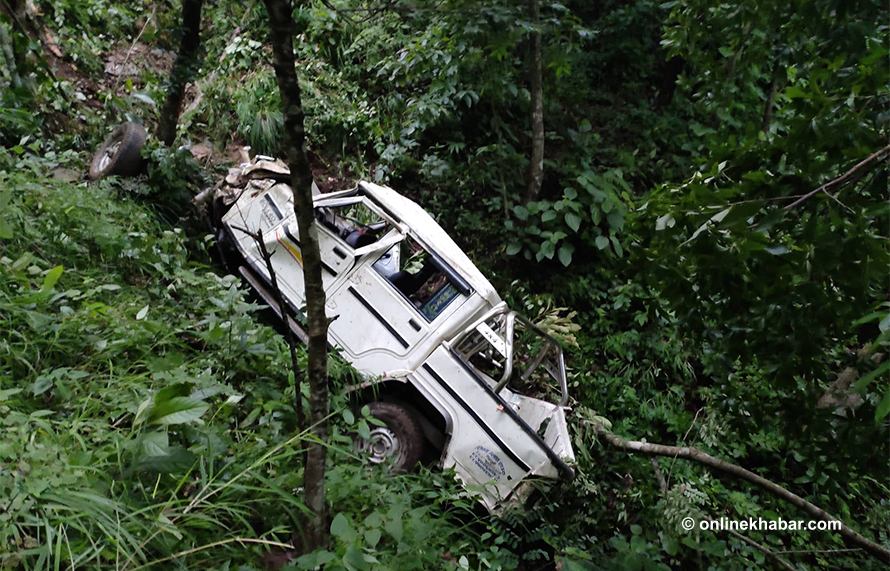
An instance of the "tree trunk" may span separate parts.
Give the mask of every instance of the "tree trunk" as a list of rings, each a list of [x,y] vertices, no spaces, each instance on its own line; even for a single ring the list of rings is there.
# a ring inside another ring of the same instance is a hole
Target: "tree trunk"
[[[845,541],[862,549],[885,563],[890,563],[890,550],[858,533],[833,516],[822,509],[781,486],[737,465],[721,460],[691,446],[678,447],[627,440],[609,432],[600,426],[592,423],[590,424],[605,441],[612,445],[630,452],[686,459],[696,462],[747,481],[776,496],[792,504],[815,519],[831,522],[837,522],[841,525],[839,532]]]
[[[200,29],[203,0],[182,0],[182,32],[179,52],[171,72],[170,81],[164,103],[160,113],[157,131],[158,139],[166,145],[171,146],[175,140],[178,121],[186,84],[191,80],[198,67],[198,60],[197,55],[200,44]]]
[[[0,56],[5,61],[10,77],[10,84],[13,89],[18,89],[22,87],[23,83],[18,71],[17,63],[14,51],[14,38],[6,32],[6,27],[0,21]]]
[[[541,190],[543,178],[544,144],[544,125],[543,112],[541,34],[539,27],[540,21],[540,0],[528,0],[529,15],[535,28],[531,35],[530,70],[530,82],[532,133],[532,149],[529,175],[525,197],[525,202],[536,200]]]
[[[292,7],[289,0],[264,0],[269,16],[275,70],[279,88],[285,129],[285,143],[292,180],[295,208],[302,254],[308,329],[308,357],[307,378],[310,390],[309,402],[312,433],[317,440],[309,442],[304,473],[304,502],[312,511],[304,533],[304,549],[308,550],[328,546],[327,519],[324,484],[325,478],[326,446],[328,431],[326,419],[329,407],[327,368],[327,335],[328,323],[325,313],[325,294],[322,282],[322,270],[311,190],[312,176],[305,150],[304,113],[301,102],[301,94],[295,67],[295,57],[293,49],[293,32]]]
[[[6,60],[11,80],[11,86],[15,89],[23,89],[29,96],[33,96],[34,83],[28,76],[29,72],[33,66],[28,63],[29,53],[28,42],[17,41],[17,34],[24,38],[37,37],[37,31],[28,17],[24,0],[10,0],[0,7],[0,13],[9,13],[9,31],[0,23],[0,49],[3,53],[0,60]],[[35,56],[39,57],[39,52]]]

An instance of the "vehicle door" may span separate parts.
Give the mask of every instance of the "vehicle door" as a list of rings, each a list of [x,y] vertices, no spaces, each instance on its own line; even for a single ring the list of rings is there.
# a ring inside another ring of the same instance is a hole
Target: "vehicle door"
[[[332,327],[341,344],[358,369],[375,373],[410,370],[418,365],[410,355],[413,351],[428,352],[422,345],[432,329],[444,321],[460,307],[470,293],[469,285],[432,251],[421,244],[410,234],[393,236],[398,242],[391,245],[386,235],[381,240],[382,247],[366,254],[364,258],[356,261],[356,268],[333,295],[331,310],[339,315]]]

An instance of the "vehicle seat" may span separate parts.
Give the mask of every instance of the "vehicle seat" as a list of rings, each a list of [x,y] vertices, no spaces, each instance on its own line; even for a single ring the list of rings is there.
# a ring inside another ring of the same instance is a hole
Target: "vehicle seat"
[[[386,277],[393,285],[407,297],[413,292],[412,287],[414,284],[414,276],[405,270],[400,270]]]
[[[437,269],[433,264],[426,262],[423,266],[416,274],[412,274],[404,270],[399,270],[386,278],[407,297],[409,297],[416,293],[425,282],[434,274]]]
[[[376,242],[376,237],[372,234],[364,232],[360,230],[355,230],[346,237],[346,243],[355,249],[358,249]]]

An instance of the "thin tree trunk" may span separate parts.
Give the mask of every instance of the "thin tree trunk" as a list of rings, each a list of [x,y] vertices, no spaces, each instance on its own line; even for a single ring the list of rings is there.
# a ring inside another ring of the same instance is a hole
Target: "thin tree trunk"
[[[0,25],[0,48],[3,52],[2,59],[7,60],[10,74],[12,87],[19,89],[24,88],[31,95],[34,87],[33,82],[28,77],[28,69],[32,66],[28,66],[29,49],[21,45],[28,46],[28,42],[16,42],[16,35],[20,34],[25,38],[32,36],[37,38],[37,31],[28,17],[24,0],[11,0],[5,3],[10,17],[10,27],[8,34],[4,26]]]
[[[0,54],[5,62],[10,75],[10,82],[13,89],[18,89],[22,87],[23,83],[19,74],[13,46],[14,38],[6,32],[6,28],[0,21]]]
[[[161,109],[157,131],[158,139],[166,145],[171,147],[176,137],[176,132],[186,84],[190,81],[196,72],[198,60],[197,56],[200,43],[200,29],[203,0],[182,0],[182,34],[179,52],[171,72],[170,81],[164,103]]]
[[[325,314],[325,294],[322,282],[322,270],[311,190],[312,176],[305,150],[304,113],[301,102],[301,94],[295,67],[295,57],[293,49],[293,33],[292,6],[289,0],[264,0],[269,16],[275,70],[279,88],[286,136],[285,141],[294,195],[294,202],[302,254],[307,315],[308,351],[307,379],[309,384],[310,423],[317,441],[309,443],[304,474],[304,501],[312,512],[305,530],[304,549],[328,546],[327,519],[324,484],[328,429],[326,419],[329,407],[327,365],[327,337],[328,321]]]
[[[837,522],[841,525],[839,532],[845,541],[863,549],[867,552],[885,563],[890,563],[890,550],[856,532],[839,520],[822,509],[779,485],[737,465],[716,458],[694,447],[684,446],[685,447],[670,446],[627,440],[609,432],[600,425],[590,424],[605,441],[612,445],[630,452],[686,459],[696,462],[747,481],[792,504],[815,519],[831,522]]]
[[[253,238],[260,252],[267,270],[270,276],[270,285],[275,296],[282,322],[286,341],[289,348],[293,378],[293,387],[295,391],[295,411],[297,415],[297,432],[302,432],[305,428],[305,422],[301,386],[299,361],[296,349],[296,340],[289,324],[290,310],[284,299],[284,295],[279,285],[276,272],[272,261],[272,255],[266,247],[261,229],[255,234],[245,232]]]
[[[544,123],[543,112],[541,34],[539,27],[540,21],[540,0],[528,0],[529,15],[536,29],[531,33],[530,76],[530,82],[532,133],[532,149],[528,180],[525,198],[525,202],[536,200],[541,190],[543,179],[544,141]]]

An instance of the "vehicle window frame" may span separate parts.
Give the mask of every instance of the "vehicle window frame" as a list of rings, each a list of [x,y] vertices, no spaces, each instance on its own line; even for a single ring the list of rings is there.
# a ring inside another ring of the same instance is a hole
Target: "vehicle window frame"
[[[381,251],[379,256],[368,264],[380,279],[386,282],[388,288],[397,294],[404,304],[410,307],[424,319],[426,323],[431,324],[440,318],[451,304],[462,295],[466,301],[475,292],[465,280],[432,249],[430,248],[412,232],[408,231],[398,242]],[[421,247],[428,255],[437,269],[446,279],[446,284],[439,288],[423,306],[417,307],[413,301],[374,266],[392,247],[398,246],[408,237]],[[423,312],[422,308],[444,289],[447,285],[451,285],[455,290],[457,294],[448,301],[439,313],[435,315],[432,319]],[[456,283],[458,281],[463,283]]]
[[[393,245],[404,239],[403,225],[383,210],[376,204],[363,195],[350,195],[348,196],[338,196],[315,200],[313,204],[314,222],[317,227],[326,232],[350,252],[356,260],[368,254],[374,253],[379,248],[379,243],[386,239],[395,232],[403,236],[397,241]],[[333,209],[351,206],[361,204],[377,215],[388,224],[389,229],[372,244],[357,249],[348,244],[339,234],[330,229],[327,225],[318,220],[315,215],[321,208],[329,208]],[[391,245],[382,250],[387,251]]]

